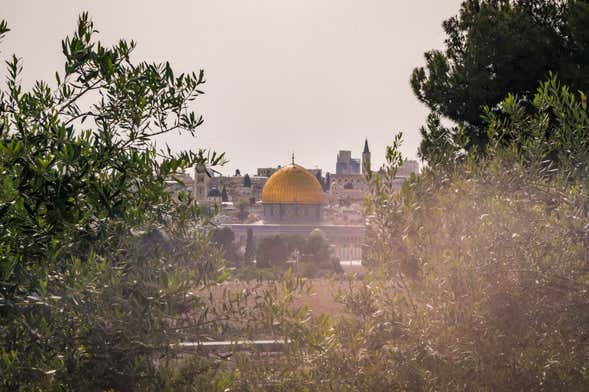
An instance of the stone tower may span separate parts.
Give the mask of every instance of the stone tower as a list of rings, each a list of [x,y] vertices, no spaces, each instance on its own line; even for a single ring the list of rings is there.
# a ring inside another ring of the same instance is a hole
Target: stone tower
[[[371,163],[370,165],[371,156],[370,151],[368,145],[367,139],[366,138],[362,155],[362,174],[366,174],[370,172],[371,170]]]
[[[203,165],[199,165],[195,167],[193,190],[193,196],[194,200],[198,202],[202,202],[206,201],[207,197],[208,188],[209,180],[209,175],[205,166]]]

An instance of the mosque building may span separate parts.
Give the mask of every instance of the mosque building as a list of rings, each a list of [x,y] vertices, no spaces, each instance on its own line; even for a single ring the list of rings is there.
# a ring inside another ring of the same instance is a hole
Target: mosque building
[[[293,157],[292,164],[284,167],[273,173],[264,186],[262,193],[263,214],[265,222],[274,223],[317,223],[322,221],[323,217],[324,192],[322,187],[315,175],[301,166],[294,163],[294,155]]]
[[[362,151],[361,159],[353,158],[351,151],[343,150],[338,152],[335,173],[328,173],[324,178],[320,169],[307,169],[296,163],[293,156],[290,163],[284,166],[258,168],[257,176],[241,175],[238,170],[234,176],[219,176],[202,167],[195,168],[194,178],[192,182],[193,194],[198,203],[206,206],[221,205],[224,211],[236,211],[237,205],[249,204],[250,218],[241,221],[235,217],[217,222],[223,226],[231,228],[237,241],[245,243],[247,231],[251,229],[256,239],[272,236],[308,235],[314,231],[319,230],[335,248],[335,254],[341,261],[360,261],[362,256],[362,246],[365,230],[362,202],[370,190],[365,176],[372,171],[371,164],[371,153],[366,139]],[[400,189],[404,181],[412,174],[417,174],[419,169],[416,161],[407,161],[399,168],[395,182],[395,189]]]
[[[263,220],[254,223],[246,224],[229,223],[224,225],[231,228],[238,241],[245,241],[249,228],[253,233],[255,238],[274,236],[308,235],[312,232],[319,230],[335,248],[335,255],[341,260],[361,260],[362,254],[361,250],[365,229],[365,225],[339,225],[324,223],[323,218],[323,210],[326,198],[323,188],[314,174],[302,166],[295,163],[293,156],[291,164],[282,167],[273,173],[264,185],[261,196],[261,202],[263,209]]]

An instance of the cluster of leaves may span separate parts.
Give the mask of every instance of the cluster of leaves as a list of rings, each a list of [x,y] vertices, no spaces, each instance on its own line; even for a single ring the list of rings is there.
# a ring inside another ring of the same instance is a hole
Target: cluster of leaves
[[[213,229],[212,231],[211,240],[216,244],[223,253],[225,260],[236,264],[239,260],[238,250],[236,249],[234,232],[228,227],[227,227]]]
[[[256,254],[256,249],[253,231],[251,228],[248,228],[246,233],[246,242],[244,254],[244,260],[246,263],[251,262],[255,260]]]
[[[462,5],[459,14],[445,21],[443,27],[446,33],[445,51],[430,51],[425,54],[426,66],[416,68],[411,77],[411,83],[416,96],[431,109],[427,124],[421,129],[423,140],[419,151],[421,156],[431,164],[442,163],[459,158],[464,152],[478,154],[485,152],[488,140],[485,120],[481,115],[482,108],[486,106],[500,112],[498,105],[509,92],[529,100],[533,97],[537,84],[552,71],[574,90],[589,91],[589,4],[583,0],[560,1],[546,0],[531,1],[523,0],[465,0]],[[440,143],[457,146],[455,156],[438,155]],[[453,121],[457,126],[449,127],[440,124],[441,117]]]
[[[338,260],[333,254],[329,244],[323,233],[319,230],[315,230],[307,236],[293,235],[295,236],[278,236],[262,238],[258,241],[257,252],[257,265],[261,267],[272,267],[285,268],[289,257],[297,262],[293,266],[293,271],[306,277],[316,277],[322,272],[341,272],[341,267]]]
[[[487,124],[489,144],[488,149],[492,154],[503,149],[512,149],[520,164],[524,164],[532,170],[548,170],[574,180],[584,181],[589,178],[589,122],[587,98],[583,92],[573,93],[568,86],[562,86],[556,76],[551,75],[549,79],[541,83],[538,90],[529,103],[511,94],[499,104],[502,113],[498,114],[486,107],[483,117]],[[531,113],[525,109],[531,104],[533,109]]]
[[[387,152],[388,169],[371,179],[373,192],[367,206],[369,221],[366,255],[372,270],[362,282],[350,280],[349,287],[339,294],[349,313],[334,324],[322,318],[310,322],[304,342],[275,372],[284,376],[280,382],[264,374],[280,390],[340,390],[344,391],[407,390],[583,390],[589,382],[589,224],[589,178],[586,173],[588,111],[583,94],[573,94],[553,78],[541,85],[534,99],[535,115],[517,108],[524,103],[509,96],[502,104],[507,114],[501,117],[486,113],[491,144],[484,159],[468,160],[449,169],[431,168],[407,182],[399,193],[388,192],[401,160],[398,150],[400,135]],[[259,382],[259,375],[252,375],[250,381]]]
[[[235,242],[235,236],[232,230],[227,227],[213,229],[211,239],[223,253],[226,260],[230,262],[240,270],[238,276],[245,278],[256,274],[248,264],[256,260],[255,268],[266,269],[277,269],[273,275],[270,270],[266,276],[280,277],[287,266],[288,258],[296,259],[298,263],[295,272],[303,268],[303,276],[310,277],[316,276],[320,270],[327,270],[333,272],[341,272],[339,261],[333,255],[329,243],[321,231],[313,231],[309,236],[280,236],[266,237],[255,240],[252,229],[248,229],[245,248],[242,255]]]
[[[134,42],[121,41],[108,49],[95,40],[96,31],[87,14],[80,16],[76,33],[63,41],[65,71],[56,73],[55,87],[39,81],[28,91],[20,84],[21,62],[15,55],[8,61],[7,88],[0,92],[0,294],[0,389],[6,390],[163,389],[168,381],[162,369],[175,355],[171,345],[183,340],[197,340],[214,333],[215,319],[227,318],[234,307],[228,307],[226,314],[211,314],[199,294],[208,284],[225,279],[221,253],[211,245],[206,234],[195,229],[200,219],[199,210],[185,193],[176,202],[166,190],[166,180],[192,166],[221,164],[223,156],[203,150],[182,152],[156,151],[152,137],[172,132],[194,133],[203,120],[188,107],[202,92],[203,72],[175,75],[169,64],[131,63]],[[4,21],[0,25],[0,37],[9,31]]]
[[[284,266],[291,253],[289,249],[287,241],[281,236],[277,235],[272,237],[265,237],[258,240],[256,250],[256,265],[262,268],[267,268],[273,266],[279,267],[280,266]]]

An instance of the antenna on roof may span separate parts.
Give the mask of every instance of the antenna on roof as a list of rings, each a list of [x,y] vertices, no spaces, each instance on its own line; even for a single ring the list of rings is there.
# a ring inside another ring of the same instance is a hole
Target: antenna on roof
[[[292,164],[294,165],[295,164],[294,151],[292,154]]]

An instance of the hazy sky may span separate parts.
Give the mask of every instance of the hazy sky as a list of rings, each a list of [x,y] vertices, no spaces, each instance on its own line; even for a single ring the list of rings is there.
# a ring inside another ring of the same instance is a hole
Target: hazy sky
[[[256,168],[288,163],[293,150],[298,163],[334,172],[337,150],[351,149],[354,157],[360,157],[364,138],[368,138],[375,167],[382,163],[385,149],[395,131],[403,131],[405,136],[404,154],[415,159],[419,138],[418,129],[424,122],[428,110],[413,96],[408,79],[413,68],[424,63],[423,52],[442,47],[444,36],[441,24],[443,20],[457,13],[461,0],[235,0],[99,1],[65,0],[54,1],[0,0],[0,18],[5,18],[12,29],[0,48],[2,58],[15,53],[24,60],[23,82],[29,86],[34,79],[53,81],[55,70],[64,70],[60,40],[73,31],[79,12],[89,11],[104,43],[112,43],[121,38],[134,39],[139,43],[133,60],[170,61],[177,72],[204,69],[207,80],[205,95],[196,101],[195,109],[204,116],[205,124],[201,127],[197,140],[187,136],[168,136],[163,140],[176,149],[205,147],[226,152],[229,163],[223,171],[230,174],[237,168],[253,174]]]

